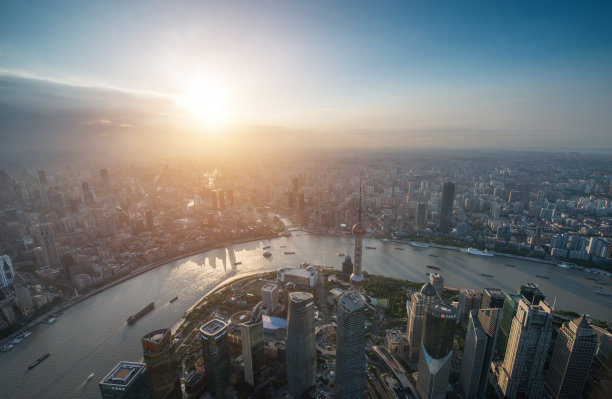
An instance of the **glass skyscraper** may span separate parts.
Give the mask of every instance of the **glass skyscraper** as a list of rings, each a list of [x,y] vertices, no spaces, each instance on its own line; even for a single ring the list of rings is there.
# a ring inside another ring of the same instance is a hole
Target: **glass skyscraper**
[[[338,323],[337,332],[336,367],[336,377],[335,388],[336,398],[343,399],[353,398],[360,399],[364,398],[365,384],[365,321],[364,310],[365,302],[363,296],[356,292],[347,292],[341,296],[338,302],[338,312],[337,319]]]
[[[204,363],[207,385],[207,391],[213,395],[216,399],[223,399],[229,396],[230,384],[230,375],[231,371],[230,366],[228,334],[227,324],[223,321],[218,319],[214,319],[204,324],[200,329],[200,337],[202,342]]]
[[[286,372],[288,381],[289,392],[295,398],[300,398],[312,388],[316,382],[316,372],[317,362],[314,320],[314,303],[312,294],[304,292],[292,292],[288,294],[289,300],[288,320],[287,325]]]

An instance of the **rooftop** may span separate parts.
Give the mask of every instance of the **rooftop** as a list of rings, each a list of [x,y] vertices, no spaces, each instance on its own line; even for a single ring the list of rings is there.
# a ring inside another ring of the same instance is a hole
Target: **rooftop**
[[[143,339],[146,339],[155,343],[160,343],[166,334],[170,332],[170,330],[168,329],[160,329],[149,333],[144,336],[143,335]]]
[[[112,371],[106,375],[102,381],[103,384],[107,384],[127,386],[131,381],[141,370],[146,369],[146,365],[144,363],[134,362],[128,362],[122,361],[114,367]]]
[[[316,273],[316,271],[304,269],[305,268],[284,268],[283,273],[286,274],[299,276],[304,277],[310,277]]]
[[[278,286],[274,284],[270,283],[267,283],[263,285],[261,289],[263,291],[271,292],[278,288]]]
[[[312,294],[305,292],[291,292],[290,295],[291,300],[295,302],[301,302],[306,301],[314,299],[313,298]]]
[[[213,336],[224,329],[227,325],[226,323],[219,319],[214,319],[203,325],[200,329],[201,332],[209,336]]]
[[[365,302],[363,296],[356,292],[347,292],[340,297],[339,302],[343,309],[351,313],[360,309],[363,309]]]
[[[505,294],[501,289],[497,288],[485,288],[484,291],[490,293],[488,294],[492,297],[505,297]]]

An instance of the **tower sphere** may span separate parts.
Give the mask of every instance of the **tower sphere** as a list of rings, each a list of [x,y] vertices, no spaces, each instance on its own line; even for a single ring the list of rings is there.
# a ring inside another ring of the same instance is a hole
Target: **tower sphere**
[[[355,224],[352,229],[353,234],[360,235],[366,234],[365,233],[366,231],[364,226],[360,224]]]

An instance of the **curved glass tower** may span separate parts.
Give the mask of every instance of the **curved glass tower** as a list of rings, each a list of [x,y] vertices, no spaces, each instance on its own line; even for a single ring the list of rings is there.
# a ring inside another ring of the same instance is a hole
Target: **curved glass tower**
[[[300,398],[314,386],[316,382],[316,370],[317,362],[314,320],[314,302],[312,294],[304,292],[292,292],[288,294],[289,298],[289,305],[287,327],[286,356],[286,371],[288,382],[289,391],[294,398]]]
[[[356,292],[347,292],[342,295],[338,302],[338,317],[336,363],[336,398],[345,399],[351,398],[360,399],[364,397],[365,385],[365,320],[364,311],[365,301],[362,295]]]

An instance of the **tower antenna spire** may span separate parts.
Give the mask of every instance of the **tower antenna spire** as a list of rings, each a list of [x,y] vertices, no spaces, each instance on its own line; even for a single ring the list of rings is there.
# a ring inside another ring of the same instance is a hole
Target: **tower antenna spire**
[[[365,228],[362,224],[362,210],[361,206],[362,202],[362,194],[363,172],[362,172],[360,177],[359,194],[357,213],[357,223],[353,226],[352,231],[355,237],[355,247],[353,271],[352,275],[350,277],[351,286],[350,290],[359,292],[363,291],[362,285],[364,279],[362,273],[362,244],[363,236],[366,232]]]

